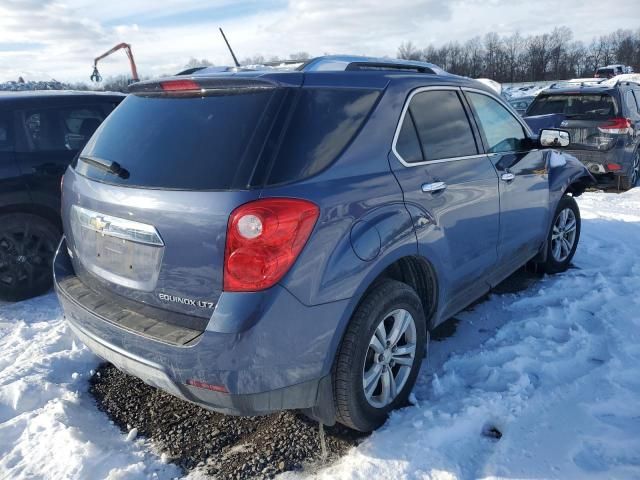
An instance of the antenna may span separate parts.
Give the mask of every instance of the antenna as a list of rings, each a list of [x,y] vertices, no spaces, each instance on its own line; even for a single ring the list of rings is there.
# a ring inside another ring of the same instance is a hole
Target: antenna
[[[219,28],[221,34],[232,56],[236,67],[240,67],[240,65],[228,41],[222,29],[223,28]]]

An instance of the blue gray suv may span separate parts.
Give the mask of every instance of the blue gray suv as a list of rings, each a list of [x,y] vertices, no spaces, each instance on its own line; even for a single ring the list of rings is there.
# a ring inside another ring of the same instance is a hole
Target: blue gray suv
[[[91,350],[120,369],[174,395],[219,412],[252,415],[297,408],[328,425],[337,421],[364,432],[383,424],[390,410],[405,404],[427,350],[430,330],[474,301],[532,259],[549,273],[565,271],[576,249],[580,233],[580,214],[574,199],[593,179],[582,164],[556,149],[569,144],[567,132],[545,129],[537,138],[504,101],[477,81],[448,74],[431,64],[352,57],[320,57],[293,71],[227,72],[138,83],[102,125],[64,175],[62,211],[65,235],[54,262],[55,286],[71,329]]]

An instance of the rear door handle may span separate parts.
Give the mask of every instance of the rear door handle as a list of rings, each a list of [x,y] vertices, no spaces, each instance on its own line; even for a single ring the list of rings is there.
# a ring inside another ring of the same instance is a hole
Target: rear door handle
[[[421,188],[423,192],[433,193],[445,190],[447,188],[447,184],[445,182],[439,181],[438,182],[428,183],[423,184]]]
[[[516,176],[512,173],[510,172],[506,172],[501,175],[501,180],[506,182],[510,182],[514,180]]]

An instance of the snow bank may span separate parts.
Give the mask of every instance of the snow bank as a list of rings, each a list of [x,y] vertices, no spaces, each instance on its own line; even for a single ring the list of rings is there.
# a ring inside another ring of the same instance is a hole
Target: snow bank
[[[386,425],[336,463],[314,474],[320,478],[374,478],[470,479],[474,478],[541,479],[640,478],[640,195],[640,189],[623,194],[589,193],[579,199],[583,220],[582,236],[573,270],[555,277],[545,277],[520,293],[497,295],[458,316],[458,329],[452,337],[432,343],[429,361],[422,371],[414,393],[415,405],[394,413]],[[134,432],[122,433],[97,411],[87,391],[90,372],[98,364],[97,358],[75,342],[63,322],[53,294],[26,302],[0,307],[0,478],[92,478],[169,478],[180,473],[175,467],[163,463]]]
[[[0,82],[0,91],[20,91],[43,90],[62,90],[71,89],[71,85],[53,80],[48,81],[38,81],[16,82],[17,81]]]
[[[75,342],[64,322],[55,296],[51,294],[26,302],[0,306],[0,428],[0,477],[14,480],[30,478],[57,479],[99,479],[172,478],[180,473],[176,467],[162,463],[143,442],[130,440],[98,410],[88,392],[88,379],[99,360],[83,346]]]
[[[623,194],[589,193],[580,198],[583,222],[582,239],[574,262],[576,268],[556,277],[546,277],[519,294],[493,295],[490,300],[458,316],[460,322],[457,334],[443,342],[432,342],[430,364],[424,367],[415,392],[418,405],[395,413],[386,425],[334,465],[316,475],[321,478],[409,478],[444,479],[498,478],[513,479],[555,478],[562,479],[614,478],[623,479],[640,478],[640,293],[640,189]],[[500,440],[482,434],[493,427],[503,433]]]

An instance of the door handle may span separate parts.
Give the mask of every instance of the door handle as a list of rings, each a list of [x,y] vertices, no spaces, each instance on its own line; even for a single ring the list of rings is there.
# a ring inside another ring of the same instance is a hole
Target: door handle
[[[421,188],[423,192],[427,193],[434,193],[445,190],[447,188],[447,184],[445,182],[439,181],[438,182],[428,183],[423,184]]]
[[[510,182],[514,180],[516,176],[512,173],[510,172],[506,172],[501,175],[501,180],[506,182]]]

